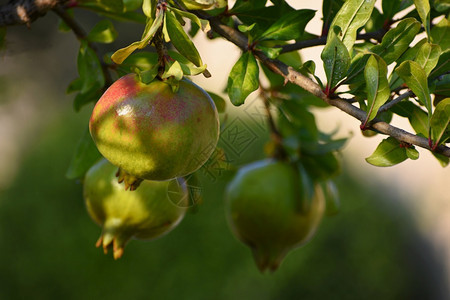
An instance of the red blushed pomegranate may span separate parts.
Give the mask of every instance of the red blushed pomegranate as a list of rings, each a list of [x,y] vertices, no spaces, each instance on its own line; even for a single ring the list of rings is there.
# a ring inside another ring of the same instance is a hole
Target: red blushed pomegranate
[[[119,79],[104,93],[95,106],[89,124],[90,132],[95,143],[102,155],[124,172],[136,178],[151,180],[166,180],[187,175],[199,169],[207,160],[214,150],[218,140],[219,132],[219,124],[218,113],[213,101],[205,91],[193,83],[185,79],[179,82],[179,88],[177,92],[173,92],[172,87],[167,83],[156,80],[147,85],[142,83],[135,74],[129,74]]]

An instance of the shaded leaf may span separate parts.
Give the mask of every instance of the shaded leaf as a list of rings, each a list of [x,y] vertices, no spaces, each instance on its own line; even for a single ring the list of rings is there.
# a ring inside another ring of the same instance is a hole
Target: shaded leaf
[[[450,122],[450,98],[446,98],[438,103],[436,107],[430,122],[431,130],[431,137],[434,145],[439,145],[439,143],[444,142],[450,135],[450,130],[449,126]]]
[[[78,6],[88,8],[98,9],[103,10],[107,12],[122,13],[124,10],[123,1],[121,0],[79,0],[77,4]]]
[[[236,106],[243,104],[248,95],[259,87],[259,69],[255,58],[250,52],[246,52],[242,54],[242,55],[233,67],[230,73],[228,78],[227,91],[230,99],[232,103]]]
[[[211,28],[208,20],[198,18],[197,16],[189,12],[183,11],[173,7],[168,8],[175,13],[177,15],[182,16],[180,17],[185,17],[189,19],[199,26],[202,30],[202,31],[206,32],[210,30],[211,30]]]
[[[299,38],[303,34],[305,27],[309,21],[313,18],[315,14],[314,10],[303,9],[301,10],[296,10],[289,13],[280,18],[267,29],[257,40],[263,41],[264,40],[291,40]]]
[[[426,74],[422,67],[416,62],[412,61],[406,61],[401,64],[395,70],[396,72],[414,93],[418,97],[421,104],[427,108],[429,116],[431,117],[432,109],[432,104],[430,95],[428,87],[428,79]]]
[[[337,36],[338,28],[334,27],[333,30],[333,34],[330,34],[326,44],[321,54],[321,58],[324,63],[324,67],[328,83],[327,84],[328,91],[332,89],[344,78],[347,73],[351,61],[349,53],[347,49],[341,40]]]
[[[450,48],[450,22],[449,20],[450,16],[446,18],[444,18],[431,29],[431,40],[434,44],[438,44],[441,48],[444,51]]]
[[[322,19],[324,24],[323,25],[323,29],[324,29],[327,31],[322,34],[326,34],[328,29],[329,28],[332,21],[339,10],[343,5],[345,1],[346,0],[324,0],[322,3],[322,9],[323,17]]]
[[[419,107],[408,101],[402,101],[394,106],[391,110],[395,113],[399,115],[408,119],[415,132],[424,136],[428,138],[428,114]]]
[[[326,214],[330,216],[330,215],[334,215],[338,213],[340,209],[340,204],[339,193],[335,183],[331,180],[327,180],[329,181],[319,183],[325,197],[326,205]]]
[[[420,23],[413,18],[407,18],[398,23],[396,27],[388,31],[383,38],[381,43],[373,47],[371,51],[382,57],[388,65],[392,63],[398,59],[406,50],[412,41],[413,41],[420,29]]]
[[[85,93],[93,89],[104,87],[105,81],[100,62],[96,54],[88,45],[87,41],[82,41],[80,47],[77,60],[77,65],[79,76],[81,79],[82,83],[80,91],[81,93]]]
[[[392,18],[396,13],[400,11],[400,9],[401,1],[383,0],[382,3],[382,7],[383,15],[384,15],[386,19],[392,19]]]
[[[226,107],[226,103],[225,99],[224,99],[220,96],[212,92],[209,91],[207,92],[213,100],[216,107],[219,113],[221,113],[225,112]]]
[[[82,178],[92,165],[102,157],[90,135],[89,130],[85,130],[85,131],[82,137],[79,141],[76,148],[71,160],[69,167],[66,173],[66,177],[69,179]]]
[[[371,55],[366,65],[364,73],[366,82],[367,98],[368,103],[367,106],[367,117],[364,123],[364,126],[370,121],[374,119],[378,113],[378,109],[389,99],[390,93],[389,84],[387,78],[387,66],[383,59],[377,55]]]
[[[389,137],[383,140],[377,147],[373,154],[365,159],[370,164],[381,167],[387,167],[392,166],[398,164],[402,162],[408,158],[405,148],[400,147],[400,142],[393,137]]]

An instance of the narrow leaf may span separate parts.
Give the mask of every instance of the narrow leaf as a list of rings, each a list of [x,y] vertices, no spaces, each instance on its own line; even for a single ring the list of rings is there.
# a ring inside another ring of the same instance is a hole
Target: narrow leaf
[[[230,73],[228,78],[227,91],[230,99],[232,103],[236,106],[243,104],[248,95],[259,87],[259,69],[255,57],[249,52],[245,52],[239,59],[233,67]]]
[[[378,45],[372,48],[372,51],[382,57],[388,65],[395,61],[407,50],[409,45],[413,41],[420,29],[420,23],[413,18],[407,18],[398,23],[396,27],[388,31],[383,38],[381,44]]]
[[[407,101],[402,101],[394,106],[391,110],[395,113],[399,115],[408,119],[415,132],[424,136],[428,138],[428,114],[419,107],[411,102]]]
[[[324,67],[328,82],[327,87],[329,90],[334,88],[345,76],[349,68],[351,59],[349,53],[347,49],[341,40],[337,36],[335,32],[339,30],[336,27],[332,30],[334,34],[331,34],[321,54],[321,58],[324,63]]]
[[[367,108],[367,118],[364,123],[365,125],[376,117],[379,108],[388,100],[390,93],[389,84],[387,78],[387,66],[383,59],[377,55],[371,55],[366,65],[364,73],[366,83],[368,107]]]
[[[65,176],[69,179],[82,178],[89,169],[101,156],[101,155],[98,151],[96,146],[91,137],[87,129],[79,141],[74,153],[68,169]]]
[[[446,98],[438,103],[432,116],[430,125],[431,127],[431,135],[434,145],[439,145],[439,143],[445,141],[450,135],[450,130],[449,126],[450,122],[450,98]]]
[[[266,40],[291,40],[300,38],[304,32],[305,27],[309,21],[313,18],[315,14],[314,10],[303,9],[293,11],[283,16],[270,26],[258,39],[259,41]]]
[[[188,18],[189,19],[199,26],[204,32],[207,32],[212,29],[211,28],[208,20],[201,19],[199,18],[195,15],[189,12],[183,11],[173,7],[170,7],[169,9],[179,16]]]
[[[431,117],[432,109],[432,103],[428,87],[428,81],[427,76],[424,70],[417,62],[411,61],[405,61],[396,68],[396,72],[414,93],[418,97],[420,102],[426,107],[428,111],[429,117]]]
[[[421,19],[423,25],[426,30],[428,37],[430,37],[430,7],[429,0],[413,0],[414,4]]]
[[[175,48],[184,56],[198,67],[202,66],[203,64],[199,54],[195,46],[186,33],[181,25],[173,14],[174,13],[167,11],[166,16],[165,24],[172,43]]]
[[[342,31],[339,37],[340,39],[348,50],[350,53],[356,39],[357,31],[360,27],[364,26],[369,19],[373,9],[376,0],[347,0],[339,11],[331,24],[330,28],[336,26],[340,27]],[[332,34],[332,30],[330,30],[328,37],[329,40]]]
[[[370,164],[381,167],[387,167],[392,166],[398,164],[402,162],[408,158],[405,148],[400,147],[400,142],[396,140],[396,139],[392,137],[387,137],[389,138],[383,140],[378,146],[372,155],[366,158],[366,161]]]
[[[128,46],[124,48],[118,50],[110,57],[116,64],[120,64],[133,52],[137,49],[141,49],[147,46],[161,25],[162,25],[164,14],[160,13],[153,22],[151,26],[147,25],[142,38],[141,41],[135,42]]]

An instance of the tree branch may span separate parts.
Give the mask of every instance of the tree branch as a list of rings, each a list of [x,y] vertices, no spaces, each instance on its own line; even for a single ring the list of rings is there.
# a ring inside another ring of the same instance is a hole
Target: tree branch
[[[44,15],[50,10],[57,6],[57,5],[66,3],[69,0],[14,0],[16,1],[11,1],[4,5],[0,6],[0,27],[15,25],[21,25],[25,24],[30,27],[31,22]]]
[[[274,60],[269,58],[259,51],[253,51],[254,55],[273,72],[284,77],[286,81],[297,85],[329,104],[338,108],[346,113],[363,122],[367,116],[366,112],[354,106],[350,103],[338,97],[332,99],[327,97],[318,84],[314,82],[309,78],[296,71],[291,67],[278,60]],[[369,128],[386,135],[391,136],[402,142],[419,146],[426,149],[431,150],[427,139],[410,133],[384,122],[374,119]],[[214,31],[239,47],[244,51],[248,51],[248,40],[244,35],[235,29],[224,24],[216,17],[211,17],[199,12],[195,12],[201,17],[209,20],[211,26]],[[450,157],[450,148],[440,144],[433,152]]]
[[[53,9],[53,10],[71,29],[79,40],[87,40],[87,35],[83,28],[73,19],[61,5],[57,4]],[[104,63],[102,58],[95,44],[88,42],[88,46],[94,51],[100,62],[103,74],[105,78],[105,85],[104,90],[114,82],[108,69],[108,65]]]
[[[327,40],[327,36],[322,36],[314,39],[305,40],[299,41],[295,43],[281,46],[282,49],[280,53],[284,53],[298,50],[310,47],[312,47],[321,45],[325,45]],[[374,39],[378,41],[381,41],[383,36],[386,32],[386,29],[382,28],[382,29],[376,31],[363,34],[358,34],[357,36],[357,40],[367,40]]]

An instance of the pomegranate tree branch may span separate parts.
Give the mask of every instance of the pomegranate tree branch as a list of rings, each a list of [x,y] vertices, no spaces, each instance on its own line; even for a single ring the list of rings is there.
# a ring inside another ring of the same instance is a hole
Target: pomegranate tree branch
[[[21,25],[25,24],[30,27],[31,22],[44,15],[50,10],[59,5],[68,2],[68,0],[12,0],[5,4],[0,6],[0,27],[15,25]]]
[[[59,4],[53,7],[53,11],[60,17],[73,32],[79,40],[87,40],[87,35],[83,28],[79,25],[73,17],[67,13],[67,11]],[[108,69],[108,65],[104,63],[102,57],[99,52],[95,44],[88,42],[88,45],[95,53],[100,62],[102,70],[105,79],[105,83],[104,90],[114,82]]]
[[[253,51],[256,58],[262,63],[268,67],[271,71],[284,77],[286,81],[298,85],[310,93],[321,99],[330,105],[334,106],[362,122],[366,120],[367,114],[362,110],[354,106],[347,101],[338,97],[334,98],[329,98],[322,90],[318,84],[314,82],[309,78],[298,72],[291,67],[278,60],[269,58],[263,53],[259,51]],[[415,145],[432,151],[429,145],[428,139],[413,134],[384,122],[374,119],[369,128],[383,134],[391,136],[402,142]],[[196,12],[198,16],[209,20],[211,26],[214,31],[239,47],[244,51],[248,51],[248,41],[245,35],[237,30],[222,23],[218,17],[211,17],[200,12]],[[443,145],[434,148],[434,152],[450,157],[450,148]]]

